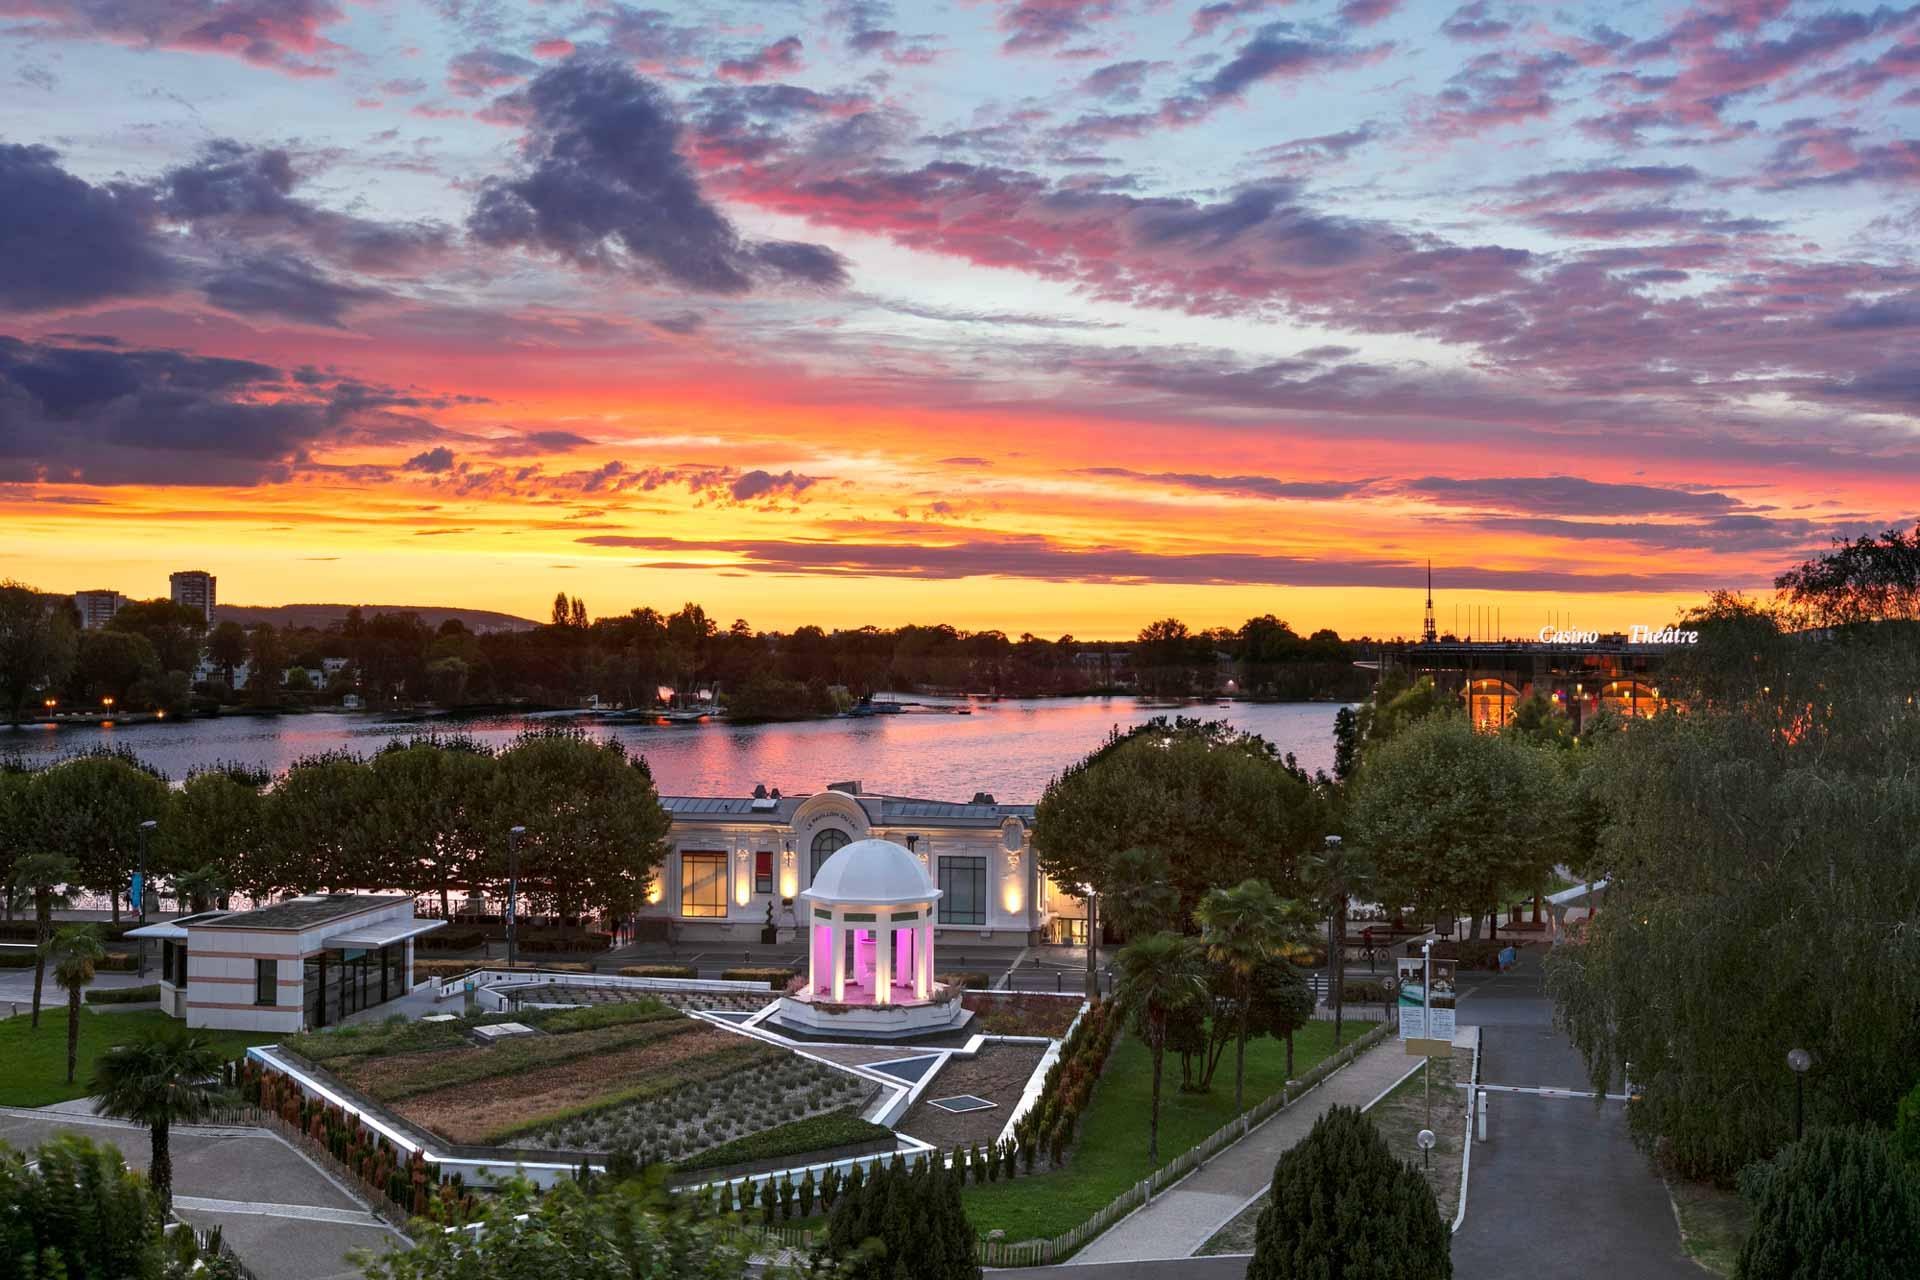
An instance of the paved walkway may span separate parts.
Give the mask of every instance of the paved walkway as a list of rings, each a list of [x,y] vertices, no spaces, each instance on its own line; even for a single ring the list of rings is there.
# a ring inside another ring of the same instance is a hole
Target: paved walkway
[[[1222,1151],[1207,1164],[1110,1229],[1076,1254],[1069,1265],[1079,1265],[1189,1258],[1221,1226],[1269,1185],[1278,1156],[1303,1139],[1317,1119],[1335,1105],[1364,1106],[1404,1077],[1411,1063],[1399,1041],[1390,1039],[1367,1051],[1306,1095],[1275,1114],[1245,1138]]]
[[[374,1216],[357,1196],[277,1136],[255,1128],[190,1126],[174,1129],[170,1143],[174,1164],[175,1206],[180,1216],[202,1227],[219,1226],[227,1242],[260,1280],[345,1280],[362,1274],[344,1258],[349,1250],[364,1248],[378,1252],[406,1243],[403,1235]],[[0,1108],[0,1140],[16,1148],[30,1148],[62,1133],[76,1133],[118,1147],[130,1167],[144,1170],[150,1158],[150,1139],[145,1129],[69,1111]]]

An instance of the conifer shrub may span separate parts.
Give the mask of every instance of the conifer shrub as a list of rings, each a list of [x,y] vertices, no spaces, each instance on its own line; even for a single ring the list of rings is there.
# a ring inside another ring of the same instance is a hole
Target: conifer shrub
[[[962,1176],[931,1159],[918,1160],[911,1169],[898,1159],[856,1188],[849,1185],[836,1202],[827,1230],[826,1250],[845,1265],[847,1280],[978,1280],[982,1272],[976,1260],[976,1238],[961,1201]]]
[[[1752,1212],[1752,1230],[1738,1256],[1735,1280],[1797,1280],[1801,1277],[1900,1277],[1920,1275],[1920,1171],[1897,1156],[1887,1134],[1865,1128],[1815,1128],[1768,1161],[1751,1163],[1739,1176],[1739,1187]]]
[[[1440,1215],[1432,1192],[1416,1167],[1398,1159],[1373,1123],[1354,1107],[1334,1106],[1317,1121],[1306,1138],[1281,1156],[1275,1169],[1268,1202],[1257,1223],[1254,1252],[1247,1271],[1248,1280],[1303,1280],[1362,1274],[1370,1280],[1451,1280],[1450,1228]]]

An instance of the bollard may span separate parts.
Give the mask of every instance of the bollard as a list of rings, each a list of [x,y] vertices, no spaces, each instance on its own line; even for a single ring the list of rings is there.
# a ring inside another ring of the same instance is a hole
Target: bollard
[[[1056,993],[1061,993],[1063,990],[1063,975],[1062,971],[1056,970]]]
[[[1487,1103],[1488,1093],[1483,1089],[1478,1091],[1477,1122],[1477,1136],[1479,1141],[1483,1142],[1487,1141],[1488,1134]]]

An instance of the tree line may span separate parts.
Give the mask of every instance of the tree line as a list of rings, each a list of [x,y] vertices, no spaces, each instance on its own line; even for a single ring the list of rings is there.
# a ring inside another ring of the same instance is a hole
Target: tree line
[[[1372,641],[1347,642],[1328,629],[1303,637],[1271,614],[1250,619],[1240,627],[1192,631],[1176,618],[1153,621],[1131,642],[969,631],[943,624],[829,631],[809,624],[787,632],[759,631],[741,618],[724,627],[695,602],[668,613],[648,607],[594,619],[580,597],[557,596],[548,622],[525,630],[475,632],[455,618],[431,628],[414,613],[352,610],[331,627],[244,626],[228,619],[209,628],[200,612],[163,600],[129,603],[103,628],[83,631],[69,597],[51,596],[12,582],[0,584],[0,709],[14,724],[49,700],[66,709],[164,710],[171,715],[240,704],[267,708],[338,702],[351,692],[373,706],[430,703],[446,707],[505,705],[575,706],[596,697],[603,705],[646,708],[674,695],[715,688],[742,719],[796,718],[844,709],[831,690],[856,699],[889,690],[1036,696],[1131,690],[1168,697],[1213,695],[1233,685],[1241,693],[1283,699],[1362,696],[1368,679],[1351,662],[1375,650]]]
[[[95,751],[31,771],[16,764],[0,770],[0,881],[12,887],[9,904],[43,910],[52,894],[74,888],[112,897],[116,922],[142,854],[142,822],[153,821],[145,852],[148,875],[198,910],[235,891],[260,898],[289,892],[385,890],[435,896],[449,916],[455,891],[503,889],[508,875],[508,831],[517,825],[520,891],[529,909],[573,919],[591,912],[627,913],[639,906],[664,855],[668,822],[646,763],[615,742],[600,742],[568,729],[529,730],[500,750],[459,737],[396,739],[369,759],[334,752],[305,758],[277,776],[230,765],[198,770],[176,788],[130,753]]]

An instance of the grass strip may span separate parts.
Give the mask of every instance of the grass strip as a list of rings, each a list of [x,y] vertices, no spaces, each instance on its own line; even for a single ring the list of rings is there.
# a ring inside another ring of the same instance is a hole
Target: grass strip
[[[66,1080],[67,1011],[63,1004],[43,1007],[39,1028],[33,1028],[27,1012],[0,1020],[0,1106],[39,1107],[85,1097],[96,1060],[111,1047],[136,1040],[142,1033],[161,1028],[180,1028],[179,1021],[156,1009],[100,1014],[84,1010],[80,1013],[75,1080],[71,1085]],[[281,1036],[270,1032],[230,1032],[195,1029],[195,1034],[216,1047],[224,1057],[237,1057],[249,1046],[275,1043]]]
[[[683,1173],[807,1153],[825,1149],[894,1138],[892,1129],[861,1119],[857,1109],[850,1108],[785,1123],[757,1133],[733,1139],[675,1164],[673,1169]]]

